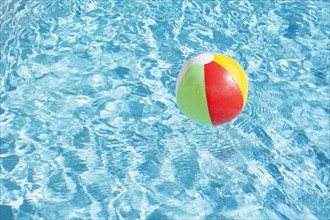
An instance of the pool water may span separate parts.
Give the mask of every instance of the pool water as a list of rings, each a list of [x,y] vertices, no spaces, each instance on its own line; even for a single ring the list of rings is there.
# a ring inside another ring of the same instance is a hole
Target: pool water
[[[246,219],[328,219],[330,215],[329,185],[330,151],[330,118],[330,2],[325,0],[317,1],[252,0],[232,1],[175,0],[153,1],[53,0],[38,1],[30,0],[1,0],[0,19],[1,70],[0,101],[1,219]],[[205,127],[189,120],[177,108],[175,97],[176,78],[186,60],[203,51],[222,53],[234,58],[244,67],[249,80],[249,97],[243,112],[233,121],[219,127]]]

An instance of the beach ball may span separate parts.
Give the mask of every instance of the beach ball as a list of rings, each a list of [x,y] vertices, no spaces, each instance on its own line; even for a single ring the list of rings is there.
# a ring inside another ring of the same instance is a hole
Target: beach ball
[[[235,118],[243,109],[246,103],[248,92],[248,82],[247,77],[243,69],[236,61],[229,57],[221,54],[201,53],[191,58],[186,62],[178,76],[176,86],[176,96],[177,104],[182,113],[192,120],[201,124],[215,126],[228,122]]]

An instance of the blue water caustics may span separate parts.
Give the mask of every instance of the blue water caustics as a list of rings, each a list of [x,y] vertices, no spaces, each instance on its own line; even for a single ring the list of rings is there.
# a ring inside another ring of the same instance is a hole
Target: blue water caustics
[[[325,0],[316,1],[252,0],[237,1],[171,0],[158,1],[48,0],[43,1],[25,0],[0,0],[0,44],[1,48],[0,73],[0,144],[0,179],[0,219],[249,219],[329,219],[329,181],[330,154],[329,150],[330,84],[330,45],[329,2]],[[178,110],[175,100],[176,78],[185,60],[201,51],[218,52],[233,57],[244,67],[249,79],[249,98],[244,111],[230,123],[217,127],[205,127],[191,122]]]

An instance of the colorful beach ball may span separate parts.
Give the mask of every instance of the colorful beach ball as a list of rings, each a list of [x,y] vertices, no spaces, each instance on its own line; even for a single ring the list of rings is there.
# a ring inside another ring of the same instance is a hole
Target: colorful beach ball
[[[248,92],[248,81],[243,69],[236,61],[229,57],[221,54],[201,53],[188,60],[183,67],[178,77],[176,87],[176,96],[178,107],[186,116],[192,120],[205,125],[211,125],[216,126],[228,122],[236,117],[243,109],[246,103]]]

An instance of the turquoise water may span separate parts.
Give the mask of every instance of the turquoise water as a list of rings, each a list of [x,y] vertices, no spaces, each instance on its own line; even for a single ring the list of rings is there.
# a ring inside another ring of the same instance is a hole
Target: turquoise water
[[[0,17],[1,72],[0,101],[1,219],[247,219],[328,219],[330,214],[329,183],[330,153],[329,149],[330,85],[330,40],[329,1],[297,1],[270,0],[262,1],[169,1],[89,1],[71,0],[65,1],[1,0]],[[249,97],[244,111],[230,123],[217,127],[205,127],[191,122],[178,110],[175,100],[175,80],[186,59],[202,51],[222,53],[232,57],[242,65],[249,77]]]

